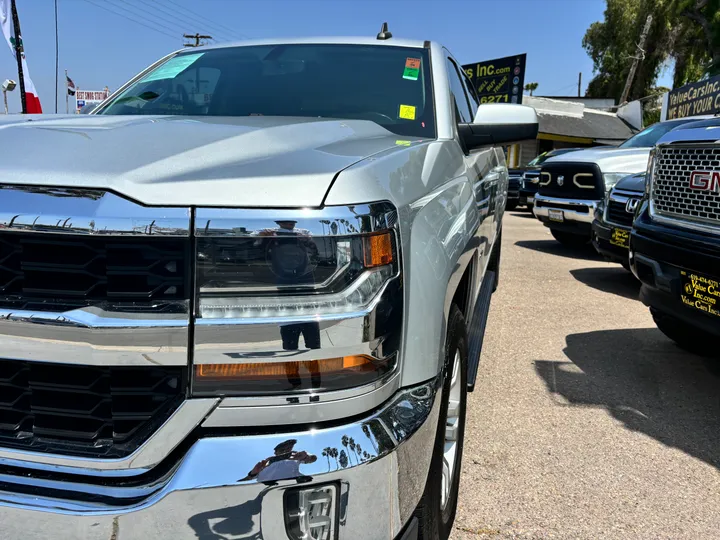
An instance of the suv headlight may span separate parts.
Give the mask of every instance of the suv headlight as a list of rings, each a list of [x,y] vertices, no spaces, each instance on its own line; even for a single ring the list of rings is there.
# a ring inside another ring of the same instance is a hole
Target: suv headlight
[[[632,174],[633,173],[619,172],[614,172],[612,173],[603,173],[603,179],[605,186],[606,192],[610,190],[617,182],[623,178]]]
[[[337,390],[363,385],[382,378],[394,369],[398,354],[402,307],[400,268],[395,209],[386,203],[352,207],[331,207],[320,210],[255,210],[199,209],[196,217],[195,334],[193,395],[242,395]]]

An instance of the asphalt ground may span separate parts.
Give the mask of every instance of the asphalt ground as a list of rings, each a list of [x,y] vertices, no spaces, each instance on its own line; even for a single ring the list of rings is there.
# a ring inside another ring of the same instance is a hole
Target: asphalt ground
[[[637,300],[639,285],[621,266],[605,262],[590,249],[575,251],[562,247],[530,213],[517,211],[505,215],[500,285],[493,298],[475,392],[469,398],[460,498],[453,540],[474,540],[482,538],[639,539],[720,539],[720,364],[682,351],[657,330],[646,307]]]

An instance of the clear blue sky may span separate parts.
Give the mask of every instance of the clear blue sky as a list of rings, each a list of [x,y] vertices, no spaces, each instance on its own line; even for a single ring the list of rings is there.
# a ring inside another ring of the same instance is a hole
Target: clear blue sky
[[[158,58],[181,47],[183,32],[211,34],[220,42],[235,39],[287,36],[342,35],[375,35],[386,20],[395,36],[439,41],[449,48],[461,63],[468,63],[526,52],[528,56],[525,82],[537,81],[540,85],[535,95],[575,95],[578,73],[583,73],[583,92],[592,75],[592,63],[580,44],[590,23],[602,19],[605,0],[59,0],[59,69],[58,112],[64,112],[65,106],[63,74],[65,69],[80,89],[100,90],[106,85],[114,89]],[[53,0],[16,0],[29,67],[45,112],[54,112],[55,85],[55,28]],[[0,44],[0,80],[17,78],[16,64],[3,40]],[[18,91],[9,94],[11,112],[20,110]]]

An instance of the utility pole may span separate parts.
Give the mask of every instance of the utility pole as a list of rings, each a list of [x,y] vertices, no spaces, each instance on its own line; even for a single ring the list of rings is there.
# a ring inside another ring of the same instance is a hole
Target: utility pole
[[[201,40],[205,39],[205,40],[213,38],[209,35],[201,35],[197,33],[193,35],[183,34],[183,37],[187,39],[194,40],[194,43],[184,43],[183,46],[186,47],[198,47],[202,45]]]
[[[635,56],[629,72],[619,104],[621,105],[626,102],[634,79],[637,68],[641,60],[644,60],[645,56],[645,52],[644,48],[648,33],[653,19],[652,15],[648,15],[644,28],[640,37],[640,41],[637,45],[638,51],[638,55]]]
[[[11,0],[11,13],[13,21],[14,30],[16,59],[18,66],[18,80],[23,114],[27,113],[26,97],[25,88],[23,68],[23,59],[24,51],[23,47],[18,15],[15,0]]]
[[[581,97],[582,76],[582,72],[579,72],[578,83],[578,88],[577,93],[578,91],[578,97]]]

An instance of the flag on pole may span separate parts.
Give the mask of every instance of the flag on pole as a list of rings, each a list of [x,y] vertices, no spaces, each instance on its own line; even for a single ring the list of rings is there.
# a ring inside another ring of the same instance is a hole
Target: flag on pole
[[[11,0],[0,0],[0,26],[7,42],[14,56],[16,56],[16,39],[11,12]],[[25,83],[26,103],[27,113],[32,114],[38,114],[42,113],[42,109],[38,95],[29,73],[24,52],[22,52],[22,69]],[[19,38],[22,51],[22,35]]]
[[[66,79],[67,91],[68,95],[73,96],[74,96],[76,92],[76,88],[75,84],[71,78],[66,74]]]

